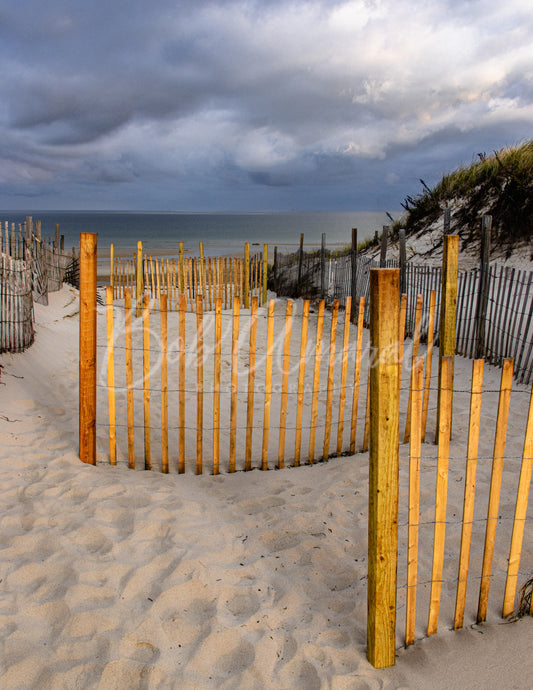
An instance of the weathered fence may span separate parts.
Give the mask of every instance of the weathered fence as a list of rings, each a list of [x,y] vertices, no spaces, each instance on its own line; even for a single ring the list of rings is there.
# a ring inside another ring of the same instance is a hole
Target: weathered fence
[[[21,352],[32,344],[34,339],[33,318],[32,278],[31,270],[22,259],[17,259],[2,253],[0,260],[0,352]]]
[[[34,225],[32,217],[28,216],[24,224],[0,223],[0,249],[2,253],[2,273],[0,277],[0,293],[2,297],[0,316],[2,331],[0,339],[0,350],[19,352],[33,343],[33,301],[46,305],[48,301],[48,292],[59,291],[69,266],[72,272],[75,256],[65,253],[63,237],[59,235],[59,225],[56,225],[54,238],[43,238],[41,234],[41,223],[37,220]]]
[[[533,378],[533,272],[494,264],[458,271],[456,334],[456,353],[469,357],[482,357],[487,361],[500,366],[505,358],[512,357],[516,360],[514,375],[519,382],[530,383]],[[286,254],[276,253],[276,262],[269,275],[270,287],[281,296],[323,298],[330,303],[336,298],[343,306],[348,295],[352,296],[352,304],[357,305],[359,297],[364,296],[366,305],[364,323],[368,327],[370,322],[369,275],[371,269],[379,267],[381,262],[353,252],[339,256],[329,255],[323,251]],[[403,293],[407,294],[405,337],[412,337],[416,315],[416,299],[419,294],[423,296],[421,340],[426,342],[431,292],[435,291],[436,307],[435,335],[437,345],[440,326],[440,308],[442,273],[441,267],[406,262],[401,267],[400,280]],[[383,267],[400,267],[400,262],[389,260],[381,263]],[[300,270],[301,282],[296,280]]]

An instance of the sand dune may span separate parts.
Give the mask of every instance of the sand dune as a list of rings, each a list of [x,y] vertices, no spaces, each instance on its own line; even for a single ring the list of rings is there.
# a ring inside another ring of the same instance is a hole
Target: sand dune
[[[37,333],[34,347],[20,355],[3,355],[0,394],[0,687],[11,689],[132,688],[330,688],[334,690],[368,688],[529,688],[533,667],[530,651],[533,629],[530,618],[510,626],[499,619],[501,583],[495,583],[488,624],[474,627],[470,612],[465,631],[449,632],[454,585],[445,592],[440,633],[404,651],[399,630],[397,667],[376,672],[366,661],[366,531],[368,454],[338,458],[326,463],[277,471],[195,476],[136,471],[106,465],[84,466],[77,458],[77,294],[66,287],[51,296],[49,307],[36,306]],[[510,433],[511,455],[520,456],[525,411],[525,394],[518,396]],[[422,516],[430,520],[435,464],[428,454],[423,470]],[[451,467],[450,511],[460,511],[464,460]],[[516,483],[511,466],[504,484],[503,504],[513,505]],[[466,424],[459,414],[452,453],[462,454]],[[458,360],[458,380],[469,377],[470,362]],[[487,374],[490,387],[497,389],[500,372],[492,368]],[[480,462],[480,479],[487,482],[491,465]],[[432,531],[423,533],[422,550],[431,548]],[[490,454],[491,438],[487,432],[480,455]],[[524,562],[531,564],[531,544],[525,544]],[[424,637],[424,611],[416,636]],[[455,566],[452,561],[446,574],[453,579]],[[455,403],[464,410],[466,394]],[[405,500],[405,477],[400,491]]]

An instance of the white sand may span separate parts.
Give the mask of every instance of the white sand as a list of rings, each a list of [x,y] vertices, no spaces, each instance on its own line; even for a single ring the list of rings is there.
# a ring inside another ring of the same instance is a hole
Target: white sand
[[[368,453],[299,468],[218,476],[134,471],[103,464],[84,466],[77,458],[77,398],[78,304],[76,291],[66,287],[51,296],[49,307],[36,306],[37,330],[35,346],[22,355],[2,355],[0,402],[0,688],[306,688],[531,688],[533,625],[531,618],[509,625],[500,616],[511,520],[501,520],[487,624],[474,626],[478,580],[470,583],[464,631],[451,632],[460,523],[449,527],[439,634],[423,640],[427,616],[428,585],[420,585],[416,645],[403,650],[404,589],[398,595],[398,656],[395,668],[377,672],[366,660],[366,532]],[[503,517],[512,517],[529,392],[519,385],[513,398],[501,506]],[[454,439],[451,452],[448,520],[461,521],[468,393],[455,395]],[[484,399],[483,433],[478,471],[477,518],[484,515],[498,395],[489,392]],[[427,443],[422,464],[421,521],[431,521],[435,481],[435,446]],[[427,581],[431,565],[433,525],[421,528],[420,582]],[[484,525],[476,522],[471,571],[478,576]],[[456,388],[468,388],[471,362],[456,359]],[[533,545],[526,532],[521,569],[533,570]],[[498,390],[500,370],[487,367],[486,389]],[[402,469],[400,525],[405,524],[406,476]],[[99,460],[105,458],[105,428],[100,428]],[[399,563],[399,585],[406,579],[403,555]]]

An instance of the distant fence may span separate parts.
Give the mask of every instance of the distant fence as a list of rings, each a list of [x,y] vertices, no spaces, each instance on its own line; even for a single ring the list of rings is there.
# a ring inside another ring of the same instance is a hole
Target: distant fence
[[[42,238],[41,233],[41,222],[36,220],[34,228],[33,219],[28,216],[24,224],[0,223],[0,250],[2,254],[2,273],[0,277],[0,293],[2,297],[0,316],[2,328],[0,335],[0,351],[20,352],[33,343],[33,301],[44,305],[48,304],[48,292],[60,291],[67,269],[72,270],[76,259],[74,251],[71,256],[63,250],[63,237],[59,235],[59,228],[57,224],[54,238]]]
[[[0,352],[21,352],[32,344],[34,339],[33,315],[32,278],[31,268],[21,259],[16,259],[3,253],[0,257]]]
[[[528,384],[533,380],[533,272],[494,265],[458,271],[456,338],[456,352],[467,357],[483,357],[489,362],[500,366],[505,358],[512,357],[516,360],[514,375],[517,381]],[[314,251],[288,254],[277,254],[276,261],[269,275],[269,286],[281,296],[325,299],[330,303],[336,298],[343,306],[348,295],[352,296],[352,304],[357,304],[359,297],[364,296],[366,301],[364,324],[369,326],[369,271],[380,266],[380,262],[359,254],[350,253],[337,257]],[[412,337],[415,322],[417,295],[422,294],[422,341],[426,341],[431,292],[435,291],[436,307],[435,337],[438,345],[440,325],[440,308],[442,273],[441,267],[406,262],[401,269],[402,292],[407,294],[405,337]],[[400,267],[399,261],[387,260],[382,267]],[[352,276],[355,276],[355,288],[352,292]]]

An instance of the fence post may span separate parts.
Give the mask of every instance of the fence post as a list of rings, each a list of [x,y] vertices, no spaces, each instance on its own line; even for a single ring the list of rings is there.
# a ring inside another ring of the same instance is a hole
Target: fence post
[[[267,291],[268,257],[268,244],[264,244],[263,251],[263,277],[262,275],[263,280],[262,291],[262,304],[266,304],[267,300]]]
[[[389,226],[384,225],[383,227],[381,241],[380,264],[382,268],[386,267],[386,260],[388,240]]]
[[[371,269],[370,274],[370,329],[371,351],[370,386],[370,428],[368,533],[367,658],[376,669],[395,665],[398,520],[399,426],[399,369],[398,346],[399,318],[398,304],[399,286],[399,269]]]
[[[114,265],[114,245],[112,242],[110,245],[110,275],[109,284],[112,290],[112,293],[114,297],[115,272]]]
[[[299,296],[301,293],[301,284],[303,264],[303,253],[304,233],[301,233],[300,236],[299,257],[298,268],[298,279],[297,292]]]
[[[451,357],[451,377],[453,383],[454,373],[455,339],[456,329],[457,292],[459,235],[446,235],[444,239],[442,277],[440,326],[439,347],[438,392],[435,439],[437,444],[439,427],[440,409],[440,397],[442,373],[442,363],[443,357]]]
[[[406,233],[405,229],[399,229],[399,253],[400,275],[400,294],[406,294]]]
[[[326,241],[326,233],[322,233],[321,242],[320,267],[320,272],[321,280],[320,284],[321,288],[321,299],[325,299],[326,295],[325,272],[325,263]]]
[[[244,308],[249,310],[250,304],[249,296],[250,292],[250,265],[249,242],[245,243],[244,256]]]
[[[96,263],[97,235],[93,233],[80,233],[80,292],[79,365],[79,456],[81,461],[89,464],[96,465],[96,328],[97,324],[96,299]]]
[[[352,323],[356,323],[358,312],[357,287],[357,228],[352,228],[351,249],[351,310],[350,319]]]
[[[140,318],[142,311],[143,287],[143,277],[142,262],[143,246],[142,241],[138,241],[137,246],[135,266],[136,306],[136,316]]]
[[[54,251],[58,251],[59,250],[60,232],[60,226],[59,224],[55,224],[55,233],[53,245]]]
[[[277,246],[275,246],[274,249],[273,273],[273,290],[277,293],[278,289],[277,272],[278,267],[277,265],[278,261],[277,254]]]
[[[491,241],[491,233],[492,217],[489,215],[482,215],[481,243],[480,270],[480,281],[476,312],[476,350],[475,359],[483,358],[485,353],[485,324],[489,293],[489,268]]]

